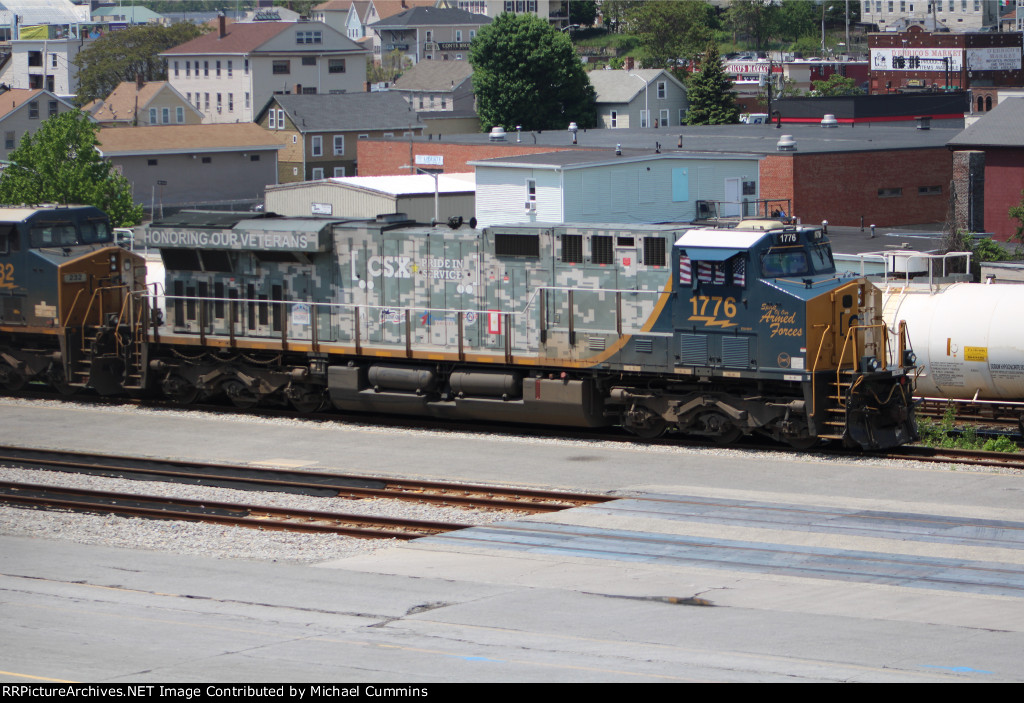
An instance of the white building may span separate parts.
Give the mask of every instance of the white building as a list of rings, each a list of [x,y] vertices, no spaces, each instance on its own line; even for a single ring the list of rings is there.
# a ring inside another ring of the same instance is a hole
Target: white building
[[[91,44],[91,39],[69,38],[54,39],[30,39],[14,40],[10,42],[11,56],[0,71],[0,82],[17,89],[43,89],[62,97],[73,97],[78,91],[78,70],[74,62],[76,55]]]
[[[639,223],[688,222],[697,218],[699,200],[734,204],[738,217],[742,200],[753,201],[759,198],[759,156],[750,154],[697,154],[687,153],[653,154],[648,151],[617,154],[607,151],[586,151],[569,150],[469,162],[476,168],[476,215],[479,227],[497,224],[540,222]]]
[[[222,16],[217,30],[162,53],[168,64],[168,82],[204,115],[204,123],[252,122],[255,113],[275,94],[335,94],[364,91],[367,51],[336,31],[320,22],[263,22],[226,24]]]
[[[963,32],[976,31],[986,27],[998,27],[1000,3],[995,0],[863,0],[861,4],[861,22],[871,24],[877,24],[881,31],[904,31],[909,24],[923,25],[931,31],[933,19],[936,27],[944,27],[953,32]]]

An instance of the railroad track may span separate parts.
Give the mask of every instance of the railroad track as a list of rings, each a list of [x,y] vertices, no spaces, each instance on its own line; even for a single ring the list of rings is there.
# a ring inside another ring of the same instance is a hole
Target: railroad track
[[[430,481],[421,481],[348,474],[263,468],[250,466],[179,461],[0,446],[0,464],[45,470],[140,480],[173,482],[254,491],[283,492],[341,499],[390,499],[452,507],[535,513],[550,512],[612,500],[609,496]],[[393,537],[408,539],[469,526],[459,522],[446,523],[372,518],[344,513],[285,510],[263,506],[184,501],[133,494],[114,494],[104,497],[100,492],[22,484],[0,490],[0,502],[64,509],[170,519],[200,520],[249,527],[338,533],[358,537]]]
[[[225,503],[72,488],[4,481],[0,481],[0,503],[43,509],[54,509],[145,518],[209,523],[265,530],[326,533],[363,538],[391,538],[407,540],[470,527],[471,524],[390,518],[233,503]]]

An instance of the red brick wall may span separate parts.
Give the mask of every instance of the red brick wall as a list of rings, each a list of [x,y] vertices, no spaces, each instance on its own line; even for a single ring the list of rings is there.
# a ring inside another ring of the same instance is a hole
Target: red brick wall
[[[988,149],[985,153],[984,230],[994,234],[996,239],[1005,241],[1015,234],[1019,221],[1009,218],[1008,209],[1021,203],[1024,186],[1024,148]]]
[[[515,143],[513,135],[511,143],[470,145],[446,143],[442,141],[426,142],[413,142],[412,155],[440,155],[444,157],[443,171],[447,173],[472,172],[474,168],[467,165],[468,161],[567,150],[561,147],[546,146],[542,147]],[[410,163],[410,147],[409,140],[397,140],[392,141],[378,140],[359,140],[357,150],[357,176],[408,175],[410,171],[408,167]]]
[[[866,226],[873,223],[880,226],[915,224],[943,223],[947,215],[950,183],[952,176],[952,156],[950,150],[940,147],[929,149],[849,153],[811,154],[793,153],[793,191],[794,212],[804,223],[825,221],[838,226],[859,226],[862,215]],[[903,192],[897,197],[879,197],[878,190],[883,188],[899,188]],[[941,193],[932,195],[921,195],[918,189],[923,186],[941,186]],[[765,182],[762,177],[762,194],[766,193]],[[765,162],[779,158],[771,156]]]

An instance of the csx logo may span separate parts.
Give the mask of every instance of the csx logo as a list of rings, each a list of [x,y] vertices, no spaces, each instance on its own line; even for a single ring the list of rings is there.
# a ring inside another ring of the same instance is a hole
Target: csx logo
[[[369,276],[375,278],[383,276],[389,278],[412,278],[412,268],[413,258],[406,256],[371,256],[367,261],[366,268]],[[354,256],[351,263],[353,279],[359,277]]]

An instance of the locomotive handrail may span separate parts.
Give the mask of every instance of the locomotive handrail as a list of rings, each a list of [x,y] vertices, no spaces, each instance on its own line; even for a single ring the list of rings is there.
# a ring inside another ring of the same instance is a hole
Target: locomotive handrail
[[[880,356],[881,362],[881,370],[887,370],[888,344],[888,327],[883,323],[878,324],[859,325],[850,325],[847,330],[837,366],[836,377],[837,389],[841,383],[841,375],[843,371],[843,361],[852,338],[856,342],[855,337],[856,333],[860,331],[866,332],[873,329],[881,329],[882,333],[881,337],[882,353]],[[857,371],[857,359],[855,354],[852,360],[852,371]],[[838,398],[840,407],[845,407],[845,398]]]
[[[831,324],[826,324],[823,332],[819,341],[819,345],[811,371],[812,395],[811,417],[816,414],[816,390],[817,368],[821,354],[822,349],[831,329]]]

